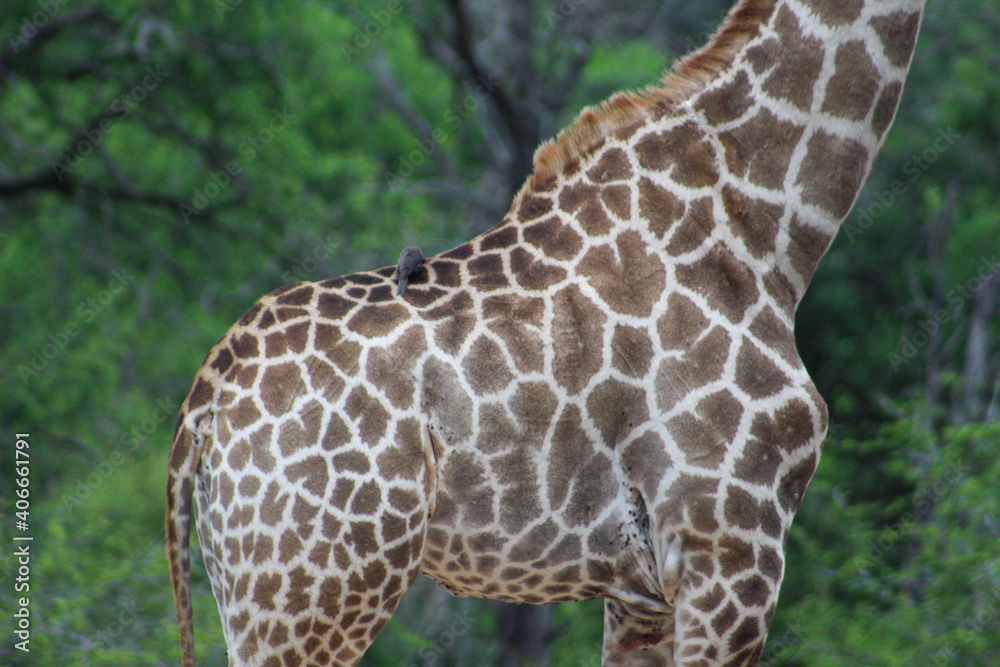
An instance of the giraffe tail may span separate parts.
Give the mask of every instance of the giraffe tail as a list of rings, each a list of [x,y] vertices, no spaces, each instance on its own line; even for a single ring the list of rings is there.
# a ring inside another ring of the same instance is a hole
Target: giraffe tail
[[[195,667],[191,576],[190,565],[190,541],[193,491],[195,482],[195,474],[201,451],[196,435],[184,423],[185,414],[182,410],[174,435],[169,464],[166,505],[166,546],[178,622],[182,654],[182,667]]]

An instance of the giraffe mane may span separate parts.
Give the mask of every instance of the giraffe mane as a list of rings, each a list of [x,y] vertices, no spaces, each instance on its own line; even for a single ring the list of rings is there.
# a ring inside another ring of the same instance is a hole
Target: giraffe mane
[[[511,211],[515,211],[527,192],[547,190],[558,176],[566,172],[570,166],[600,146],[609,135],[634,122],[645,118],[655,110],[668,111],[688,99],[730,66],[739,50],[755,35],[776,4],[778,0],[740,0],[707,45],[689,54],[677,62],[662,75],[658,85],[651,85],[639,91],[619,92],[601,103],[584,108],[570,126],[539,146],[534,155],[532,173],[513,200]]]

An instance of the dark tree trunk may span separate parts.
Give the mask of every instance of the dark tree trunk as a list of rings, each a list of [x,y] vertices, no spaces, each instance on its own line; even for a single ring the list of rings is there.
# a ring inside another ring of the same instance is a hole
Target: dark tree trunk
[[[1000,311],[1000,274],[992,273],[976,291],[969,316],[969,327],[962,379],[963,399],[960,414],[956,415],[958,423],[982,420],[996,413],[996,388],[998,371],[996,356],[993,352],[996,348],[992,329],[997,312]]]
[[[550,645],[553,638],[553,619],[554,605],[521,605],[500,603],[494,603],[496,617],[497,639],[499,647],[497,665],[501,667],[547,667],[551,661]]]

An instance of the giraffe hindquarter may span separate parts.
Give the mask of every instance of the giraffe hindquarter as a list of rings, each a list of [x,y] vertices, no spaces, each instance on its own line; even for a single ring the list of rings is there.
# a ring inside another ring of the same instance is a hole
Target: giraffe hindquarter
[[[351,412],[339,417],[317,406],[315,395],[296,402],[276,420],[256,419],[250,428],[241,428],[242,411],[238,403],[219,402],[213,418],[215,438],[206,443],[195,493],[198,510],[198,532],[231,654],[239,656],[238,664],[258,665],[278,655],[294,664],[354,664],[390,617],[400,596],[412,583],[419,568],[428,513],[431,481],[416,423],[400,420],[378,447],[369,447],[348,428],[339,447],[333,433]],[[370,407],[357,413],[362,421],[371,415]]]
[[[232,659],[238,664],[354,664],[392,614],[399,598],[418,574],[434,483],[429,438],[418,416],[414,395],[404,395],[405,360],[409,344],[420,340],[400,331],[387,346],[372,345],[362,357],[360,344],[346,336],[349,328],[265,297],[210,354],[188,401],[188,416],[205,436],[195,489],[199,536]],[[388,400],[368,378],[378,376],[395,378]]]

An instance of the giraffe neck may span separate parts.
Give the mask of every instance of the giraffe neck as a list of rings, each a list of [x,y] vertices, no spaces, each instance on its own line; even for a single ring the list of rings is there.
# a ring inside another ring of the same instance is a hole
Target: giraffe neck
[[[513,213],[531,203],[533,194],[543,194],[582,169],[591,169],[590,180],[610,182],[635,167],[633,183],[638,189],[639,216],[623,224],[645,226],[669,244],[711,235],[762,280],[790,317],[867,177],[895,113],[915,43],[924,0],[744,0],[737,5],[710,45],[681,61],[657,88],[615,97],[599,107],[585,110],[571,129],[537,151],[535,172],[515,202]]]
[[[754,253],[753,242],[746,244],[751,256],[773,248],[773,265],[790,284],[797,305],[822,257],[851,208],[869,174],[896,111],[917,36],[923,0],[781,0],[775,3],[757,38],[749,41],[734,59],[731,67],[690,99],[690,105],[715,131],[725,159],[728,183],[720,184],[726,216],[746,231],[746,239],[757,237],[765,242]]]

